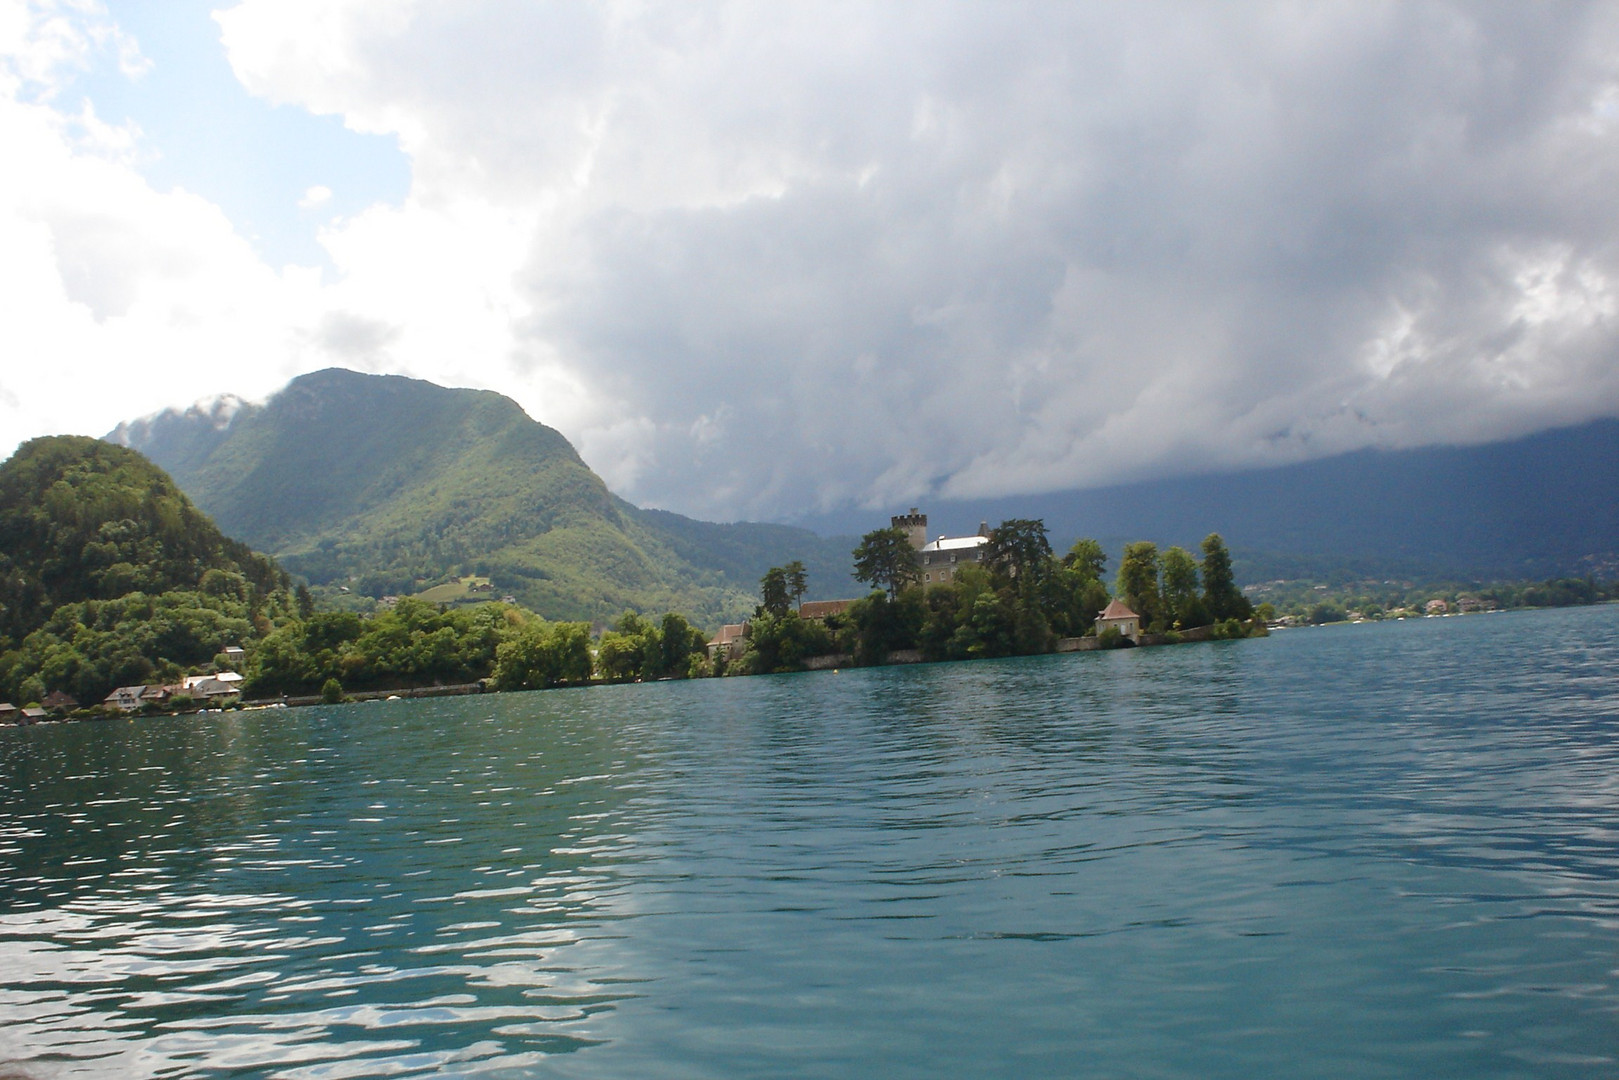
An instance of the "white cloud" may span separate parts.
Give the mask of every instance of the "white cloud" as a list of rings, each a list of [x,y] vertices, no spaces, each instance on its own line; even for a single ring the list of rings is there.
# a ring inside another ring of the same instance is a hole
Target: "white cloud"
[[[1365,446],[1484,440],[1619,411],[1616,342],[1619,13],[1603,5],[1488,8],[1470,4],[1132,5],[730,4],[427,5],[410,0],[248,0],[216,16],[237,77],[266,100],[339,116],[354,130],[396,134],[414,169],[410,198],[332,222],[322,235],[335,275],[259,266],[220,217],[191,197],[145,190],[119,161],[139,148],[139,132],[96,131],[92,113],[14,88],[7,113],[40,127],[42,172],[3,204],[36,320],[60,356],[145,355],[151,373],[231,340],[226,311],[242,312],[256,371],[278,375],[338,362],[502,390],[566,433],[624,495],[709,516],[770,516],[848,501],[904,505],[932,492],[967,495],[1052,489],[1183,470],[1286,461]],[[96,46],[94,35],[35,31],[15,86]],[[266,379],[194,387],[260,392]],[[158,405],[197,396],[165,384]],[[173,370],[196,383],[201,359]]]
[[[330,188],[323,185],[315,185],[308,188],[298,204],[301,209],[315,209],[330,202],[333,194]]]
[[[263,393],[291,374],[285,349],[288,327],[313,298],[314,277],[294,270],[276,274],[261,263],[216,206],[183,191],[157,193],[131,167],[139,132],[101,123],[89,102],[65,102],[59,92],[67,73],[90,64],[97,49],[110,49],[116,63],[127,69],[136,50],[93,4],[8,5],[0,19],[0,67],[6,74],[0,101],[0,143],[13,166],[0,171],[0,320],[6,330],[5,363],[0,372],[0,428],[6,445],[34,435],[70,431],[98,434],[124,418],[206,392],[234,388]]]

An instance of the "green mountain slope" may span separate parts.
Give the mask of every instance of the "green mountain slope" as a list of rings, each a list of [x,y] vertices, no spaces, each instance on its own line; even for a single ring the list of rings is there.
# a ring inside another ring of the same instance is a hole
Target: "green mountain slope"
[[[109,600],[137,591],[149,595],[200,588],[210,571],[239,581],[247,592],[266,594],[286,587],[286,577],[274,563],[226,536],[188,499],[168,476],[135,451],[83,437],[61,436],[31,440],[0,467],[0,638],[16,641],[42,625],[59,606],[90,600]]]
[[[262,407],[243,407],[221,426],[217,416],[198,409],[122,426],[108,438],[150,453],[224,529],[277,556],[288,569],[318,584],[342,584],[371,595],[411,593],[455,574],[488,575],[497,589],[549,618],[604,619],[626,609],[683,611],[707,627],[752,611],[759,578],[769,566],[798,557],[810,568],[812,586],[824,595],[849,595],[848,540],[827,540],[805,530],[763,525],[714,525],[635,507],[612,495],[561,434],[529,418],[515,402],[492,392],[444,388],[418,380],[333,369],[299,377]]]
[[[229,644],[247,647],[297,608],[287,575],[271,561],[224,535],[159,468],[132,450],[79,436],[33,439],[0,467],[0,699],[25,704],[60,690],[87,704],[98,703],[114,686],[173,682],[184,672],[210,664]]]

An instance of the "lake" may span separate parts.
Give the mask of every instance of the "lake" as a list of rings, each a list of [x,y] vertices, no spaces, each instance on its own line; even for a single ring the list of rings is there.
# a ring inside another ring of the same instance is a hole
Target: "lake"
[[[995,661],[0,730],[0,1058],[30,1076],[412,1077],[1614,1077],[1619,1063],[1619,606],[1282,631],[1269,639]]]

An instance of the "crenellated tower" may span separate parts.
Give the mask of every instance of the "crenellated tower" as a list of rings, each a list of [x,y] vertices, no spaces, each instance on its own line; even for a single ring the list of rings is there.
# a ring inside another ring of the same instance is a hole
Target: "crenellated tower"
[[[913,548],[920,550],[928,543],[927,527],[928,521],[927,515],[919,512],[918,508],[912,507],[908,514],[891,516],[891,527],[903,529],[906,533]]]

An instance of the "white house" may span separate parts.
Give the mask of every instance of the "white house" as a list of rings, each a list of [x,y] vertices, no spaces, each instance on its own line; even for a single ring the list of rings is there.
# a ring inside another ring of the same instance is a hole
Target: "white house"
[[[205,674],[185,676],[180,687],[185,691],[191,691],[205,683],[217,682],[224,684],[238,684],[243,681],[243,675],[233,671],[227,671],[214,674]]]
[[[142,697],[148,687],[144,685],[134,685],[116,688],[105,698],[103,704],[127,712],[134,711],[140,707]]]

